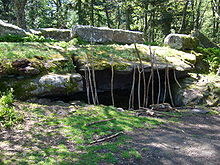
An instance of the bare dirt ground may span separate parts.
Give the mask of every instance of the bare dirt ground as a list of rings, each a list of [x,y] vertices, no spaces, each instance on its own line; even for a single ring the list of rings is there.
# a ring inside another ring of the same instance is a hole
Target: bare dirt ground
[[[180,118],[180,122],[174,123],[169,123],[165,124],[153,129],[139,129],[129,134],[133,137],[133,141],[128,145],[130,145],[138,150],[142,157],[142,159],[136,160],[131,160],[127,163],[123,162],[122,164],[154,165],[161,165],[159,164],[168,165],[175,165],[179,164],[184,165],[220,165],[220,115],[200,114],[191,114]]]

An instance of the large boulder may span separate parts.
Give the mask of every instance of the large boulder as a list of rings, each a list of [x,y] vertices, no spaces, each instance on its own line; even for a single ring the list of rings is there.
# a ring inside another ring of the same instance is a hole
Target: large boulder
[[[15,96],[20,99],[27,99],[33,97],[37,97],[54,96],[52,97],[71,95],[77,92],[83,91],[82,90],[83,85],[82,81],[82,78],[80,74],[72,73],[74,74],[59,75],[61,74],[50,74],[42,76],[36,78],[22,79],[9,78],[5,79],[1,79],[0,85],[2,90],[3,88],[7,89],[9,88],[13,88]]]
[[[164,44],[170,46],[172,48],[180,50],[190,50],[195,49],[198,45],[198,40],[195,38],[189,35],[183,34],[169,34],[164,40]]]
[[[181,86],[180,88],[176,86],[173,87],[173,91],[174,101],[176,106],[187,106],[199,105],[218,106],[220,105],[220,77],[218,76],[214,76],[206,75],[208,76],[193,74],[188,78],[184,79],[180,82]]]
[[[171,69],[175,69],[178,71],[189,71],[195,68],[196,58],[194,54],[185,52],[167,47],[151,46],[149,49],[149,46],[142,44],[137,44],[136,46],[140,55],[142,59],[142,62],[145,72],[150,72],[152,67],[150,62],[151,60],[150,52],[154,52],[155,58],[155,62],[158,66],[154,65],[154,69],[158,68],[160,70],[164,70],[167,66]],[[131,45],[97,45],[93,46],[93,53],[95,54],[93,64],[95,70],[103,70],[111,68],[111,65],[113,65],[116,71],[121,71],[132,72],[134,65],[139,65],[139,60],[136,52],[135,47],[132,43]],[[78,47],[73,47],[68,49],[73,55],[73,59],[79,70],[84,70],[88,66],[87,61],[87,56],[90,57],[91,53],[91,47],[84,48]]]
[[[138,43],[142,43],[144,42],[143,33],[141,32],[125,30],[117,29],[112,29],[104,27],[98,27],[88,26],[78,25],[74,27],[72,32],[74,37],[79,37],[85,41],[89,42],[102,43],[118,43],[127,44]]]
[[[69,29],[65,29],[49,28],[43,28],[39,29],[31,30],[32,33],[38,35],[44,36],[45,38],[49,38],[62,41],[67,41],[71,40],[72,36],[71,38],[71,30]]]
[[[0,36],[7,35],[7,34],[20,35],[26,35],[27,33],[24,29],[20,28],[17,26],[13,25],[9,23],[3,22],[5,21],[0,20]]]

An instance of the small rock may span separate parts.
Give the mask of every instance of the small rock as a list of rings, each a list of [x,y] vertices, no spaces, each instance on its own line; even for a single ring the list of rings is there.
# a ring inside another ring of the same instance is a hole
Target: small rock
[[[68,102],[72,105],[73,105],[77,106],[82,104],[81,101],[77,100],[75,101]]]
[[[20,59],[12,62],[12,66],[16,68],[24,68],[28,66],[29,66],[30,62],[29,60],[25,59]]]
[[[198,113],[205,114],[211,112],[203,109],[199,109],[195,108],[197,109],[192,109],[191,112],[194,113]]]
[[[122,112],[126,111],[122,108],[117,108],[117,111]]]
[[[220,67],[217,72],[217,75],[220,76]]]
[[[46,105],[52,102],[50,101],[52,100],[45,98],[40,98],[42,99],[38,99],[38,103],[41,104],[45,104]]]
[[[24,70],[25,74],[32,75],[38,75],[40,72],[38,69],[28,66],[24,68],[26,69]]]

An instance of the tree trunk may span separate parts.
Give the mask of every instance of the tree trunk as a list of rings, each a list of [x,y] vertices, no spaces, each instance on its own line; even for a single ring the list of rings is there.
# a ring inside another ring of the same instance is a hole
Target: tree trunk
[[[110,29],[111,27],[111,23],[110,16],[108,8],[108,2],[107,4],[106,0],[102,1],[105,3],[104,7],[105,15],[106,13],[107,24]]]
[[[147,38],[148,26],[148,5],[146,2],[144,12],[144,32],[145,40]]]
[[[25,14],[25,7],[27,3],[27,0],[14,0],[15,9],[16,13],[16,22],[17,26],[22,27],[20,28],[26,29]]]
[[[90,6],[91,4],[90,8],[91,6],[90,13],[90,22],[93,27],[95,23],[94,24],[95,20],[94,22],[94,6],[95,0],[91,0],[91,2]]]
[[[181,26],[178,33],[185,32],[186,28],[186,20],[187,10],[189,2],[189,0],[187,0],[183,9],[182,15],[182,19]]]
[[[119,4],[117,7],[117,27],[119,30],[121,23],[121,9]]]
[[[198,3],[196,11],[196,16],[195,23],[195,27],[196,29],[200,29],[200,17],[201,13],[200,13],[202,2],[203,1],[199,0],[199,2],[196,1],[196,3]]]
[[[126,11],[126,28],[127,30],[131,30],[132,19],[131,21],[132,8],[131,5],[128,5]]]

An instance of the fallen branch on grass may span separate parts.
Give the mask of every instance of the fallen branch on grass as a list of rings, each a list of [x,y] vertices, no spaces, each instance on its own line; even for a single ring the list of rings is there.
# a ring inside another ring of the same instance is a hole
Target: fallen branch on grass
[[[115,120],[115,118],[113,118],[109,119],[101,120],[90,123],[86,124],[86,126],[90,126],[98,123],[109,121]]]
[[[152,110],[148,108],[142,108],[143,110],[141,111],[146,113],[146,115],[150,116],[154,116],[163,115],[169,117],[180,117],[178,116],[169,114],[163,113],[165,112],[160,112]]]
[[[90,145],[101,142],[109,140],[114,138],[122,134],[123,134],[125,133],[121,131],[121,132],[116,133],[112,135],[108,136],[104,138],[98,139],[88,144],[90,144]]]

